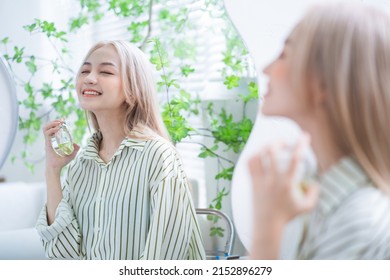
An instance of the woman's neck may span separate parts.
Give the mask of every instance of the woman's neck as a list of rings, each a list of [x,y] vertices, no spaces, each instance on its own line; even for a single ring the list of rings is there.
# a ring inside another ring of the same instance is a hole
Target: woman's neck
[[[124,125],[125,117],[124,115],[116,114],[118,115],[110,114],[95,114],[99,125],[100,132],[102,133],[102,139],[99,150],[101,151],[103,150],[109,153],[115,152],[123,140],[126,136],[124,129]]]
[[[319,169],[320,174],[322,174],[328,170],[331,166],[335,164],[343,157],[347,155],[338,145],[337,137],[336,137],[335,133],[331,128],[330,123],[324,119],[312,121],[301,126],[303,130],[309,133],[311,137],[311,146],[316,157]]]

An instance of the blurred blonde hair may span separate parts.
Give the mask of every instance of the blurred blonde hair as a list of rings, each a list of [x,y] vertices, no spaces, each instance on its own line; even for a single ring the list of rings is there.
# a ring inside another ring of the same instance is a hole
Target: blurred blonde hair
[[[96,50],[104,46],[109,45],[113,46],[117,51],[120,61],[120,70],[123,87],[126,99],[126,119],[124,125],[124,130],[126,135],[138,138],[151,138],[155,133],[170,141],[167,131],[162,119],[159,109],[152,67],[150,63],[142,51],[135,46],[124,40],[114,40],[110,41],[101,41],[92,46],[86,55],[85,60]],[[96,117],[93,112],[87,111],[87,119],[91,122],[94,129],[99,131],[99,125]]]
[[[313,86],[313,80],[326,94],[326,109],[339,141],[338,145],[346,152],[355,157],[377,187],[390,195],[390,45],[390,19],[388,14],[372,7],[359,4],[335,4],[319,5],[312,8],[293,30],[290,37],[292,53],[291,66],[293,70],[293,86],[295,90],[308,94]]]

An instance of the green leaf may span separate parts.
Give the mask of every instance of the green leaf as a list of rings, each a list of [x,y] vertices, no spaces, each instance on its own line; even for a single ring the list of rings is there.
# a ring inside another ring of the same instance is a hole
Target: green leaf
[[[34,94],[33,93],[33,89],[32,85],[28,82],[24,84],[24,88],[25,92],[29,94],[30,95]]]
[[[216,156],[216,155],[210,148],[202,146],[201,149],[200,147],[201,153],[197,155],[199,156],[197,157],[204,158],[208,157],[215,158]]]
[[[61,86],[60,91],[62,91],[68,89],[73,89],[74,87],[73,82],[73,78],[69,78],[68,80],[61,79],[62,88]]]
[[[34,75],[35,74],[37,70],[37,66],[35,62],[35,58],[34,56],[30,56],[30,60],[25,62],[26,68],[27,66],[28,71]]]
[[[46,33],[48,37],[52,36],[56,31],[57,30],[55,26],[54,22],[43,21],[40,26],[42,31],[42,32]]]
[[[41,125],[42,123],[40,118],[34,118],[36,119],[32,120],[32,125],[34,129],[34,130],[38,131],[41,127]],[[35,142],[35,139],[34,140]]]
[[[37,25],[36,21],[35,23],[28,25],[23,26],[24,29],[31,33],[35,30],[36,30],[37,26]]]
[[[195,72],[195,69],[191,67],[192,66],[187,64],[185,65],[181,67],[180,67],[182,75],[186,77],[188,77],[189,74]]]
[[[186,40],[182,39],[184,40],[180,40],[174,44],[174,56],[178,58],[183,60],[186,59],[195,60],[196,58],[197,53],[196,49],[196,45],[193,41],[188,39]]]
[[[1,43],[5,45],[6,44],[9,42],[9,37],[4,37],[1,41]]]
[[[223,237],[224,235],[224,229],[220,227],[211,227],[210,230],[210,236],[214,236]]]
[[[43,85],[41,89],[42,96],[45,98],[43,99],[45,99],[52,96],[53,92],[53,90],[52,85],[47,83],[43,83]]]
[[[225,79],[224,83],[227,87],[228,89],[232,89],[232,88],[240,86],[239,85],[240,77],[239,77],[235,75],[229,75],[231,76],[226,76]]]
[[[159,39],[158,38],[154,38],[150,40],[153,44],[153,48],[151,51],[151,55],[150,59],[151,63],[155,65],[157,70],[159,71],[164,68],[167,68],[169,65],[169,60],[167,52],[164,50]]]
[[[89,22],[89,20],[87,16],[85,15],[80,15],[80,16],[76,18],[72,18],[70,21],[69,25],[70,27],[70,31],[74,31],[81,28],[83,26],[88,24]]]
[[[163,19],[168,19],[170,15],[170,13],[168,9],[162,9],[159,14],[159,18],[160,20]]]
[[[233,173],[234,169],[234,165],[233,167],[227,168],[225,168],[215,176],[215,179],[221,179],[232,180]]]
[[[222,208],[222,204],[221,203],[224,197],[228,195],[229,194],[224,187],[223,189],[218,192],[217,197],[212,200],[212,201],[216,203],[215,206],[216,209],[220,210]]]
[[[33,174],[35,173],[35,165],[31,163],[25,161],[24,163],[28,170]]]
[[[101,5],[99,1],[100,0],[80,0],[80,3],[82,7],[87,7],[87,10],[91,12],[97,12]]]
[[[144,38],[144,37],[141,33],[141,31],[142,33],[147,25],[148,27],[149,21],[147,20],[139,22],[133,21],[128,28],[127,28],[130,32],[132,36],[131,42],[135,43],[136,42],[141,42]]]
[[[65,35],[67,35],[67,33],[63,31],[59,31],[61,32],[56,32],[54,36],[56,36],[54,37],[62,41],[67,42],[67,38],[66,40]]]
[[[38,110],[39,106],[41,106],[41,104],[36,103],[34,96],[30,95],[24,100],[23,100],[22,104],[23,104],[25,108],[34,110]],[[30,128],[31,124],[31,123],[27,123],[29,126]]]
[[[26,48],[22,47],[24,48],[19,48],[18,46],[14,46],[14,52],[15,52],[13,57],[12,60],[12,61],[16,61],[17,63],[21,63],[23,58],[24,50]]]
[[[131,0],[110,0],[109,3],[109,10],[112,10],[117,16],[124,17],[128,17],[133,16],[137,17],[141,15],[144,11],[145,7],[149,4],[147,1]]]
[[[103,20],[104,14],[105,13],[95,13],[93,16],[93,20],[96,22],[101,20],[102,18]]]
[[[244,101],[242,102],[247,103],[252,100],[257,100],[258,98],[258,87],[257,83],[253,82],[251,82],[248,84],[248,88],[249,94],[239,94],[239,97]]]

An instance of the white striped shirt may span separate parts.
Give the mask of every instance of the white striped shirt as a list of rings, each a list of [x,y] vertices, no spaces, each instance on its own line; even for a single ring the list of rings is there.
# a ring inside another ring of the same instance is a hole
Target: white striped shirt
[[[70,164],[63,185],[63,197],[56,211],[54,223],[48,226],[46,206],[42,211],[36,227],[42,239],[48,258],[101,259],[205,259],[205,254],[201,235],[186,176],[183,170],[182,163],[174,147],[167,141],[159,137],[149,140],[124,139],[111,160],[107,164],[98,156],[98,147],[102,137],[101,133],[97,132],[91,138],[86,148]]]
[[[373,186],[371,180],[353,158],[345,157],[321,177],[321,188],[318,206],[308,217],[301,245],[297,255],[297,259],[390,259],[390,197]]]

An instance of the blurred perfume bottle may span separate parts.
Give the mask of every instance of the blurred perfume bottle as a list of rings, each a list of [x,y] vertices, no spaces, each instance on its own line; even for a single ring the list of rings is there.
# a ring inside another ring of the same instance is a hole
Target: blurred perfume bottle
[[[316,167],[316,163],[314,159],[311,155],[309,149],[304,149],[302,155],[295,172],[294,181],[295,185],[293,189],[294,194],[301,198],[310,186],[318,180],[317,176]],[[287,145],[281,149],[277,157],[278,166],[280,170],[285,171],[291,163],[291,159],[294,145]]]

